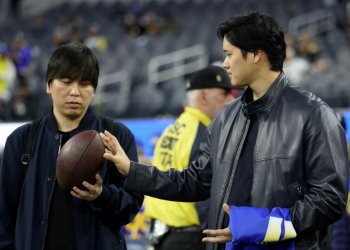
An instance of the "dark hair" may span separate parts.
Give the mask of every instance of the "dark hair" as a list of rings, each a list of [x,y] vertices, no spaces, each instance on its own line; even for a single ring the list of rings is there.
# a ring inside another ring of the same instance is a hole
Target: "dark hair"
[[[241,49],[242,55],[246,58],[247,52],[255,52],[261,49],[266,53],[271,66],[271,70],[275,71],[279,71],[283,69],[283,62],[286,56],[286,46],[284,38],[284,33],[282,29],[272,17],[261,12],[257,11],[250,11],[243,15],[232,17],[219,25],[217,29],[217,35],[221,40],[225,37],[231,44]]]
[[[99,71],[99,67],[98,62],[94,54],[88,47],[83,44],[79,43],[70,43],[58,47],[54,52],[49,61],[46,74],[46,81],[49,85],[55,79],[60,79],[67,78],[73,80],[91,81],[94,88],[96,90],[98,83]]]

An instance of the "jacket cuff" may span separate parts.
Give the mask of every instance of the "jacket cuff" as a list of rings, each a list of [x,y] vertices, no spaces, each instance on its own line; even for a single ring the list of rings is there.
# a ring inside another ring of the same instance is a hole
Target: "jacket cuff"
[[[142,193],[142,188],[144,181],[144,180],[148,166],[135,162],[131,161],[130,166],[129,172],[125,181],[125,185],[124,186],[126,190]]]
[[[112,192],[109,187],[110,186],[104,185],[103,188],[103,190],[99,197],[95,200],[93,202],[93,206],[97,208],[99,208],[105,206],[110,200],[112,196]]]

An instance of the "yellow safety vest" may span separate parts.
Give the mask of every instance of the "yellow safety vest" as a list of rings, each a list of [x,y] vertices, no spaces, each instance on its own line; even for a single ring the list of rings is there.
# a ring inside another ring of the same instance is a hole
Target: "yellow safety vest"
[[[201,111],[197,109],[187,107],[177,120],[166,129],[158,141],[155,148],[153,161],[152,165],[157,167],[163,171],[171,168],[175,168],[180,171],[188,167],[192,150],[193,147],[197,147],[200,145],[193,145],[195,140],[200,123],[208,126],[211,120],[208,116]],[[183,227],[196,225],[200,225],[195,203],[191,202],[176,202],[168,201],[146,196],[145,201],[145,215],[147,218],[160,220],[169,226],[178,227]]]

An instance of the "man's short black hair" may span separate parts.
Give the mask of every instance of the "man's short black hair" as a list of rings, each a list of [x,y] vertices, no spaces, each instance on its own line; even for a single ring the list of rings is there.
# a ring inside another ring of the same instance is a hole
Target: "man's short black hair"
[[[54,52],[49,61],[46,74],[46,81],[49,85],[55,79],[60,79],[67,78],[71,80],[91,81],[94,88],[96,90],[98,84],[99,70],[99,65],[97,60],[94,54],[88,47],[83,44],[79,43],[70,43],[58,47]]]
[[[261,12],[257,11],[250,11],[243,15],[232,17],[218,26],[217,33],[218,36],[221,40],[225,38],[233,45],[241,49],[243,55],[246,56],[246,52],[255,52],[262,49],[267,55],[271,66],[271,70],[275,71],[279,71],[283,69],[283,62],[286,56],[286,46],[284,38],[284,33],[282,29],[272,17]]]

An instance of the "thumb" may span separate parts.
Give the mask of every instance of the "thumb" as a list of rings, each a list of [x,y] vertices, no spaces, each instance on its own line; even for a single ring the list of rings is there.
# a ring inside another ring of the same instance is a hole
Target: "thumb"
[[[96,184],[101,185],[103,181],[101,176],[100,173],[98,173],[95,175],[96,183]]]
[[[224,211],[229,215],[230,215],[230,207],[225,203],[224,202],[223,207]]]

